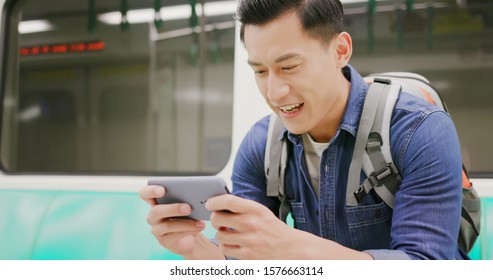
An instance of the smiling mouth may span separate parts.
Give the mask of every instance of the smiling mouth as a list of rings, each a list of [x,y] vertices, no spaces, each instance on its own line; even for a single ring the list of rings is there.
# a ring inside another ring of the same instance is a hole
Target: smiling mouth
[[[285,105],[287,106],[283,106],[277,107],[284,113],[292,113],[298,111],[304,103],[294,103],[296,104]]]

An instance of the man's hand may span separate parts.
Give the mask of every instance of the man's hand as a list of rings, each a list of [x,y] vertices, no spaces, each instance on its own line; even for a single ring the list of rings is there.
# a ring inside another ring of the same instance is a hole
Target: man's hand
[[[208,200],[205,207],[213,212],[211,219],[211,223],[218,231],[216,238],[224,255],[240,259],[372,259],[369,254],[353,250],[331,241],[300,230],[291,228],[281,221],[265,206],[256,202],[231,195],[221,195]]]
[[[208,200],[205,207],[213,212],[211,218],[211,223],[218,231],[216,238],[219,241],[221,249],[225,255],[240,259],[287,259],[296,257],[285,250],[292,251],[296,236],[296,231],[285,224],[281,221],[266,207],[254,201],[245,199],[232,195],[222,195]]]
[[[158,205],[154,199],[165,196],[165,189],[160,186],[151,186],[144,186],[139,193],[140,197],[149,204],[151,205],[151,209],[147,218],[147,221],[152,228],[151,232],[162,246],[174,253],[182,255],[186,258],[191,259],[221,258],[224,259],[224,257],[219,251],[216,245],[213,244],[200,233],[205,227],[204,222],[190,219],[180,219],[175,217],[188,216],[192,210],[190,205],[181,203],[173,204],[168,204]]]

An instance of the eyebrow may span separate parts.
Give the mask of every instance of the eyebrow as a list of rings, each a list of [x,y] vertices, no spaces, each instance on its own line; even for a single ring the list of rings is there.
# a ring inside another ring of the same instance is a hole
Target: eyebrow
[[[279,63],[284,61],[287,60],[300,56],[300,54],[296,53],[290,53],[283,55],[274,60],[275,63]],[[261,63],[249,60],[246,62],[251,66],[259,66],[263,65]]]

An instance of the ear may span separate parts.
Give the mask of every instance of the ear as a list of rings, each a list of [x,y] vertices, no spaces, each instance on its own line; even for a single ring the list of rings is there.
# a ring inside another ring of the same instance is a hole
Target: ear
[[[346,66],[347,65],[352,54],[352,40],[350,35],[346,32],[340,32],[335,39],[336,57],[336,61],[337,67],[342,68]]]

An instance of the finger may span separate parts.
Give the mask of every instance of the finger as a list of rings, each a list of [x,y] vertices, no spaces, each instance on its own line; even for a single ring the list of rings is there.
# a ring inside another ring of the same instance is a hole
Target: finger
[[[156,205],[157,203],[155,199],[159,197],[163,197],[165,193],[165,189],[161,186],[153,185],[147,185],[142,188],[139,192],[139,196],[150,205]]]
[[[216,211],[211,214],[210,222],[213,227],[218,230],[226,230],[233,231],[231,230],[241,231],[245,231],[250,228],[248,222],[251,216],[246,214],[239,214],[231,213],[220,211]]]
[[[154,205],[151,209],[147,218],[147,222],[152,226],[157,224],[163,221],[163,220],[175,217],[184,217],[190,215],[192,211],[191,206],[187,204],[183,203],[176,203],[174,204],[166,204]]]
[[[168,220],[157,224],[152,227],[151,231],[154,236],[159,237],[163,236],[170,233],[189,232],[200,232],[205,228],[205,224],[201,221],[197,221],[189,219],[176,219],[172,220]]]
[[[250,211],[257,203],[251,200],[246,199],[233,195],[227,194],[218,196],[208,199],[205,205],[206,208],[211,211],[217,211],[226,210],[235,213],[246,213]]]
[[[158,242],[164,247],[168,249],[172,252],[176,254],[182,254],[189,253],[193,249],[196,233],[191,233],[183,232],[181,233],[174,233],[166,234],[165,236],[157,238]]]
[[[235,230],[234,229],[226,228],[228,229],[223,229],[219,230],[216,234],[216,240],[221,244],[222,244],[226,246],[245,246],[249,244],[247,239],[248,234],[243,233]]]
[[[191,235],[187,235],[189,236],[185,236],[177,241],[175,244],[176,244],[176,250],[182,254],[191,252],[192,251],[195,244],[195,236]]]

